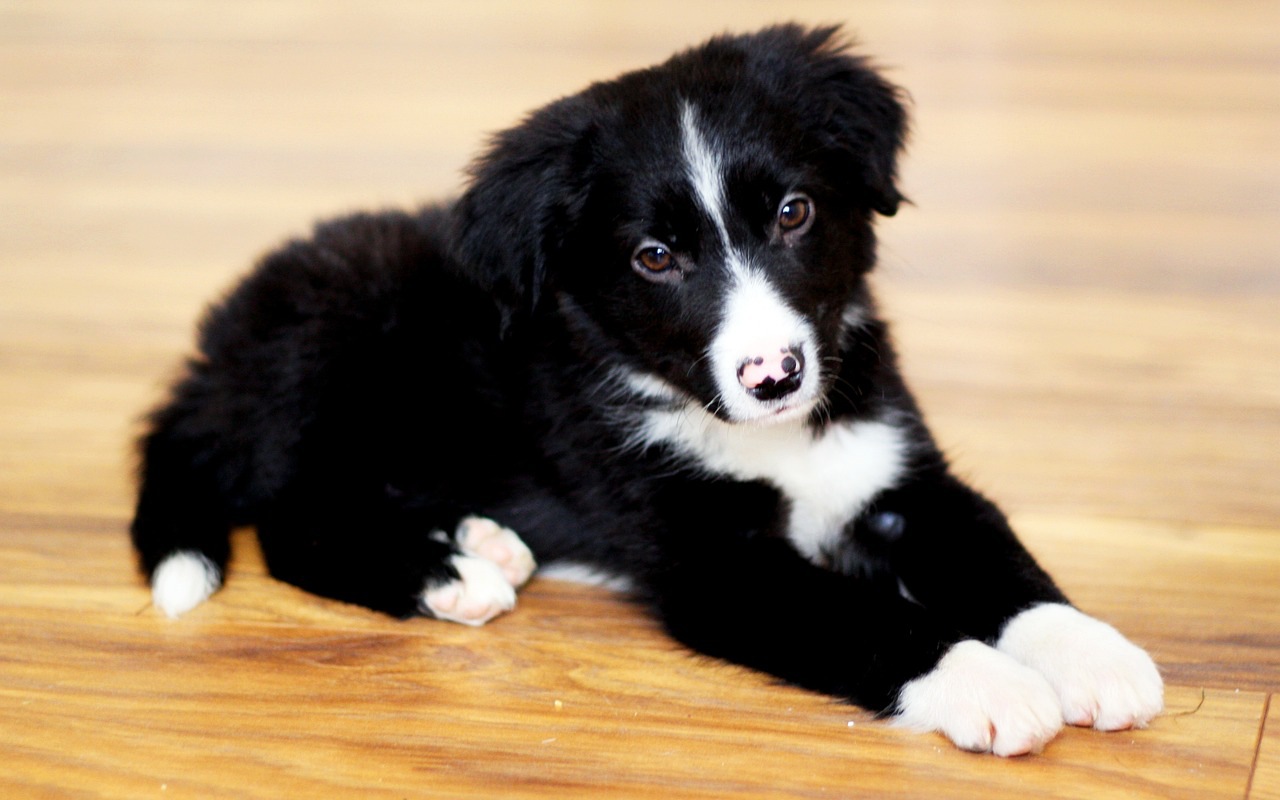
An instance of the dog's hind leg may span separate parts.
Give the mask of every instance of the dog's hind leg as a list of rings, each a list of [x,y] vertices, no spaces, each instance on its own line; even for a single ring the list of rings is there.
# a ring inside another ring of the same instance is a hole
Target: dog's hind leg
[[[470,516],[465,518],[458,524],[455,541],[464,555],[482,558],[498,566],[509,584],[517,589],[529,580],[537,566],[533,554],[515,532],[486,517]]]
[[[457,579],[431,585],[422,592],[420,602],[423,612],[437,618],[477,626],[514,607],[516,590],[526,583],[537,567],[532,552],[513,531],[485,517],[468,516],[458,524],[454,541],[460,552],[450,557],[450,563],[459,575]]]
[[[130,531],[140,566],[152,589],[153,604],[169,617],[178,617],[200,604],[221,586],[230,551],[229,536],[233,521],[224,492],[220,490],[209,454],[212,445],[183,430],[184,418],[178,409],[156,415],[155,429],[142,440],[139,500]]]
[[[401,618],[421,614],[470,625],[480,625],[515,607],[516,589],[528,579],[536,566],[531,553],[516,534],[483,517],[465,517],[449,535],[442,526],[430,524],[419,515],[394,508],[359,506],[338,510],[330,506],[306,509],[296,502],[276,506],[259,522],[258,533],[270,573],[279,579],[316,594],[357,604]]]

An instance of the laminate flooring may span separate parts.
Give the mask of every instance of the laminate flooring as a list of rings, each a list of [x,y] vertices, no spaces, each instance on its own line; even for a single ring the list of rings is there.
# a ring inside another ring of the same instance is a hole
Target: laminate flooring
[[[7,797],[565,797],[1280,798],[1280,284],[1280,6],[1274,3],[1010,2],[493,2],[119,2],[0,1],[0,795]],[[1029,546],[1081,607],[1112,622],[1155,655],[1168,681],[1167,710],[1146,730],[1109,734],[1069,729],[1039,756],[1005,760],[959,752],[939,737],[910,735],[849,707],[683,651],[626,600],[600,589],[535,578],[512,613],[479,630],[424,620],[400,622],[307,595],[267,578],[251,532],[238,532],[227,587],[179,622],[154,611],[126,543],[137,422],[176,371],[200,312],[267,248],[320,218],[354,209],[412,205],[455,192],[486,136],[543,103],[726,30],[746,30],[781,19],[842,23],[912,96],[913,138],[901,170],[912,204],[881,224],[880,296],[914,388],[959,471],[1003,504]]]

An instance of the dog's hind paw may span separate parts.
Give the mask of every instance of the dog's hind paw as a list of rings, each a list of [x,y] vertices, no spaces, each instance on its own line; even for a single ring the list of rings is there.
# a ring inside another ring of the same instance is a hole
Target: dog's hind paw
[[[1021,613],[1007,624],[997,644],[997,648],[1044,675],[1059,697],[1064,717],[1068,724],[1110,731],[1143,727],[1163,709],[1163,682],[1155,664],[1145,651],[1130,642],[1112,627],[1065,604],[1044,604]]]
[[[455,539],[458,546],[465,555],[482,558],[498,566],[509,584],[517,589],[527,582],[535,570],[537,565],[531,551],[515,532],[486,517],[472,516],[463,519],[459,524]]]
[[[965,640],[952,646],[932,671],[906,684],[900,692],[895,724],[920,732],[937,731],[948,737],[961,749],[976,752],[990,752],[1000,756],[1013,756],[1039,752],[1061,730],[1063,719],[1054,690],[1042,675],[979,641]]]
[[[427,588],[420,594],[419,605],[423,612],[435,618],[475,626],[483,625],[495,617],[514,608],[516,601],[515,590],[498,565],[485,558],[458,554],[450,562],[460,577]]]
[[[199,552],[184,550],[172,553],[159,564],[152,574],[151,581],[154,605],[171,618],[177,618],[203,602],[220,587],[222,575],[221,570],[206,556]]]

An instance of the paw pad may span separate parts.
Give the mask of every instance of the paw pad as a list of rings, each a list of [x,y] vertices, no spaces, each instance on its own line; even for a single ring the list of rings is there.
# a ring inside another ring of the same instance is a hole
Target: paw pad
[[[452,565],[460,577],[442,584],[427,588],[420,597],[419,604],[424,612],[436,618],[474,626],[482,625],[502,613],[514,608],[516,600],[515,589],[510,585],[497,565],[483,558],[461,555],[452,557]]]
[[[507,582],[513,587],[518,588],[528,581],[537,567],[532,553],[516,533],[488,518],[473,516],[463,519],[459,525],[456,537],[457,544],[465,555],[485,559],[500,568]]]

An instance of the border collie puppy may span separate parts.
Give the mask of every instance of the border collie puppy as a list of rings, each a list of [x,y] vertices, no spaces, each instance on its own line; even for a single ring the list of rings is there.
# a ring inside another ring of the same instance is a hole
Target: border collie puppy
[[[942,732],[962,748],[1011,756],[1040,750],[1065,723],[1110,730],[1143,726],[1162,709],[1162,681],[1150,657],[1111,627],[1076,610],[1017,540],[998,509],[952,476],[905,384],[865,280],[875,261],[874,217],[897,211],[896,160],[906,129],[900,93],[845,47],[836,30],[783,26],[744,36],[728,36],[548,105],[493,140],[457,201],[406,213],[357,215],[326,223],[270,254],[202,323],[198,352],[141,443],[141,486],[132,537],[159,610],[176,617],[206,599],[223,583],[232,526],[254,525],[271,574],[311,592],[402,617],[423,615],[477,626],[510,609],[536,565],[572,565],[626,586],[686,646],[892,716],[913,729]]]

